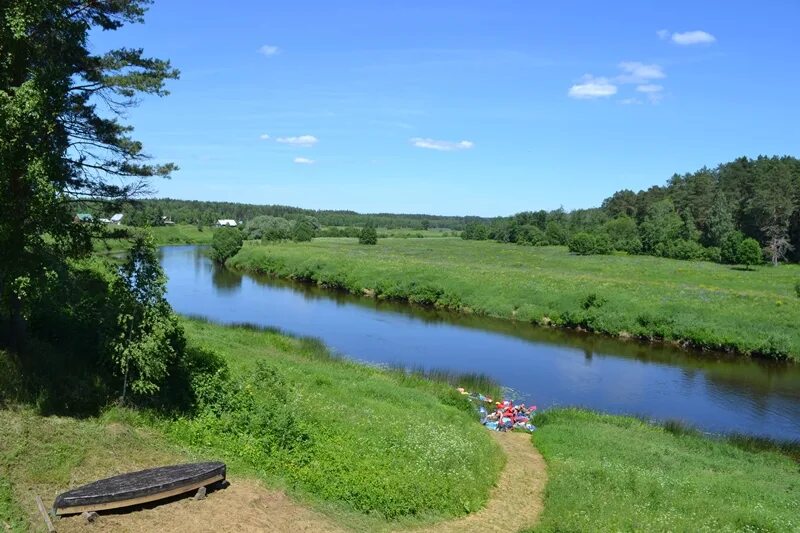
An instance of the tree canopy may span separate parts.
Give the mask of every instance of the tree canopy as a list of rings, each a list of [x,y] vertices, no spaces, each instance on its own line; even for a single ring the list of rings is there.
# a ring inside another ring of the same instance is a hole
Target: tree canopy
[[[89,34],[93,29],[116,30],[126,24],[143,22],[147,0],[18,0],[0,3],[0,250],[0,307],[11,319],[17,337],[24,322],[25,287],[43,283],[44,276],[56,271],[51,262],[84,256],[91,251],[91,237],[99,226],[72,223],[76,207],[93,203],[109,210],[148,191],[148,178],[169,175],[176,167],[171,164],[150,164],[141,144],[131,136],[132,128],[120,120],[127,109],[136,104],[140,94],[166,96],[165,81],[179,77],[168,61],[146,57],[140,48],[120,48],[97,54],[89,50]]]
[[[375,227],[370,224],[366,224],[362,229],[359,235],[359,243],[366,245],[376,245],[378,240],[378,236]]]
[[[219,263],[225,263],[226,260],[237,254],[242,247],[244,239],[241,231],[236,227],[230,227],[225,226],[217,228],[213,235],[211,249],[211,255],[214,260]]]

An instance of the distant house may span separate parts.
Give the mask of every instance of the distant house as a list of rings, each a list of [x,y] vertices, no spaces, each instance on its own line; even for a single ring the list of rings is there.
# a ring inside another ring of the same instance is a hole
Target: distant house
[[[172,219],[166,216],[162,216],[161,219],[162,226],[163,225],[175,225],[175,222],[171,220]]]
[[[231,227],[235,227],[237,226],[237,222],[235,220],[231,219],[218,219],[215,224],[218,227],[226,226]]]
[[[75,215],[74,220],[75,222],[86,223],[90,223],[94,220],[92,215],[88,213],[79,213]]]
[[[120,225],[122,220],[124,216],[124,214],[120,213],[118,213],[113,215],[110,219],[110,223],[113,224]]]

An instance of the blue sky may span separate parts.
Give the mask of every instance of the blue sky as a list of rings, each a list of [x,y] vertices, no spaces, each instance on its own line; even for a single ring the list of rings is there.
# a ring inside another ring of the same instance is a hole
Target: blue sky
[[[794,0],[633,2],[486,0],[289,2],[156,0],[143,24],[91,37],[97,51],[119,45],[143,47],[148,55],[168,58],[183,72],[166,99],[147,98],[129,116],[138,137],[157,160],[175,161],[181,168],[170,181],[156,181],[158,196],[293,205],[310,208],[445,214],[504,215],[524,210],[591,207],[621,188],[639,189],[662,183],[671,176],[745,155],[800,155],[800,67],[799,3]]]

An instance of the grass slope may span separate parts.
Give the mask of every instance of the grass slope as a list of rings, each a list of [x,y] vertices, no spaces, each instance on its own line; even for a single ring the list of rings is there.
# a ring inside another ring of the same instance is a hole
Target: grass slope
[[[204,418],[180,419],[165,425],[163,429],[180,442],[227,457],[271,481],[324,502],[337,502],[363,513],[373,513],[391,520],[420,517],[429,520],[460,515],[483,507],[505,459],[483,427],[475,423],[474,414],[454,406],[466,403],[451,386],[396,372],[390,372],[331,357],[320,343],[247,327],[225,327],[188,319],[184,324],[191,343],[224,354],[235,376],[251,376],[258,361],[267,361],[291,386],[291,409],[310,438],[302,446],[281,456],[268,453],[254,444],[249,437],[220,430],[217,421]]]
[[[68,487],[85,483],[113,474],[186,460],[186,456],[182,454],[162,436],[146,428],[136,428],[102,419],[77,420],[73,418],[39,416],[31,408],[0,408],[0,529],[7,523],[12,530],[26,531],[30,530],[39,531],[43,522],[35,505],[35,495],[40,495],[46,503],[52,502],[57,494]]]
[[[545,510],[536,531],[763,531],[785,532],[800,530],[800,477],[797,463],[788,457],[771,451],[746,451],[726,441],[711,440],[691,433],[674,432],[628,417],[611,416],[571,409],[546,412],[535,419],[539,427],[532,440],[547,460],[549,481],[545,491]]]
[[[576,327],[613,335],[663,339],[688,343],[698,347],[800,360],[800,301],[793,286],[800,278],[800,269],[795,265],[759,268],[750,272],[712,263],[679,261],[645,256],[574,256],[561,247],[531,247],[443,238],[439,239],[381,239],[377,246],[360,246],[352,239],[318,239],[306,244],[248,245],[228,263],[234,268],[315,282],[323,286],[452,309],[557,326]]]

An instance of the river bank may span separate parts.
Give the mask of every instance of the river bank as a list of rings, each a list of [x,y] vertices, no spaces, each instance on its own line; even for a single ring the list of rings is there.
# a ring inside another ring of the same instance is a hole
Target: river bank
[[[282,511],[292,512],[300,505],[333,529],[381,531],[431,525],[433,531],[448,527],[448,520],[483,509],[501,470],[519,469],[520,451],[511,456],[501,453],[494,439],[469,413],[458,407],[461,398],[450,385],[333,358],[320,344],[250,327],[228,327],[195,320],[182,320],[191,345],[221,355],[239,387],[242,410],[227,411],[225,418],[234,419],[266,408],[259,420],[270,423],[256,433],[229,431],[224,420],[205,410],[190,416],[167,417],[112,407],[101,416],[82,419],[39,415],[33,407],[4,406],[0,413],[0,525],[23,531],[39,521],[32,494],[37,493],[49,500],[66,487],[122,471],[184,460],[224,459],[234,480],[248,480],[290,495]],[[789,531],[798,527],[800,489],[796,482],[798,448],[751,439],[711,439],[675,425],[657,426],[634,418],[603,415],[583,410],[555,409],[536,416],[537,429],[526,443],[540,450],[547,464],[548,481],[542,502],[517,502],[521,505],[544,505],[540,522],[531,531],[610,529],[735,531],[750,528],[767,531]],[[280,380],[287,385],[285,399],[307,439],[301,451],[270,457],[255,438],[276,428],[284,435],[288,427],[266,413],[283,412],[272,402]],[[263,363],[272,369],[269,387],[249,381]],[[123,529],[124,518],[114,516]]]
[[[361,246],[353,239],[317,239],[309,243],[249,244],[227,263],[233,269],[304,281],[361,295],[555,327],[573,328],[617,337],[669,342],[685,347],[728,352],[746,356],[800,361],[800,300],[794,292],[794,283],[800,276],[800,269],[793,265],[761,267],[751,272],[711,263],[682,261],[640,256],[573,256],[563,247],[528,247],[446,238],[434,240],[382,239],[377,246]]]

